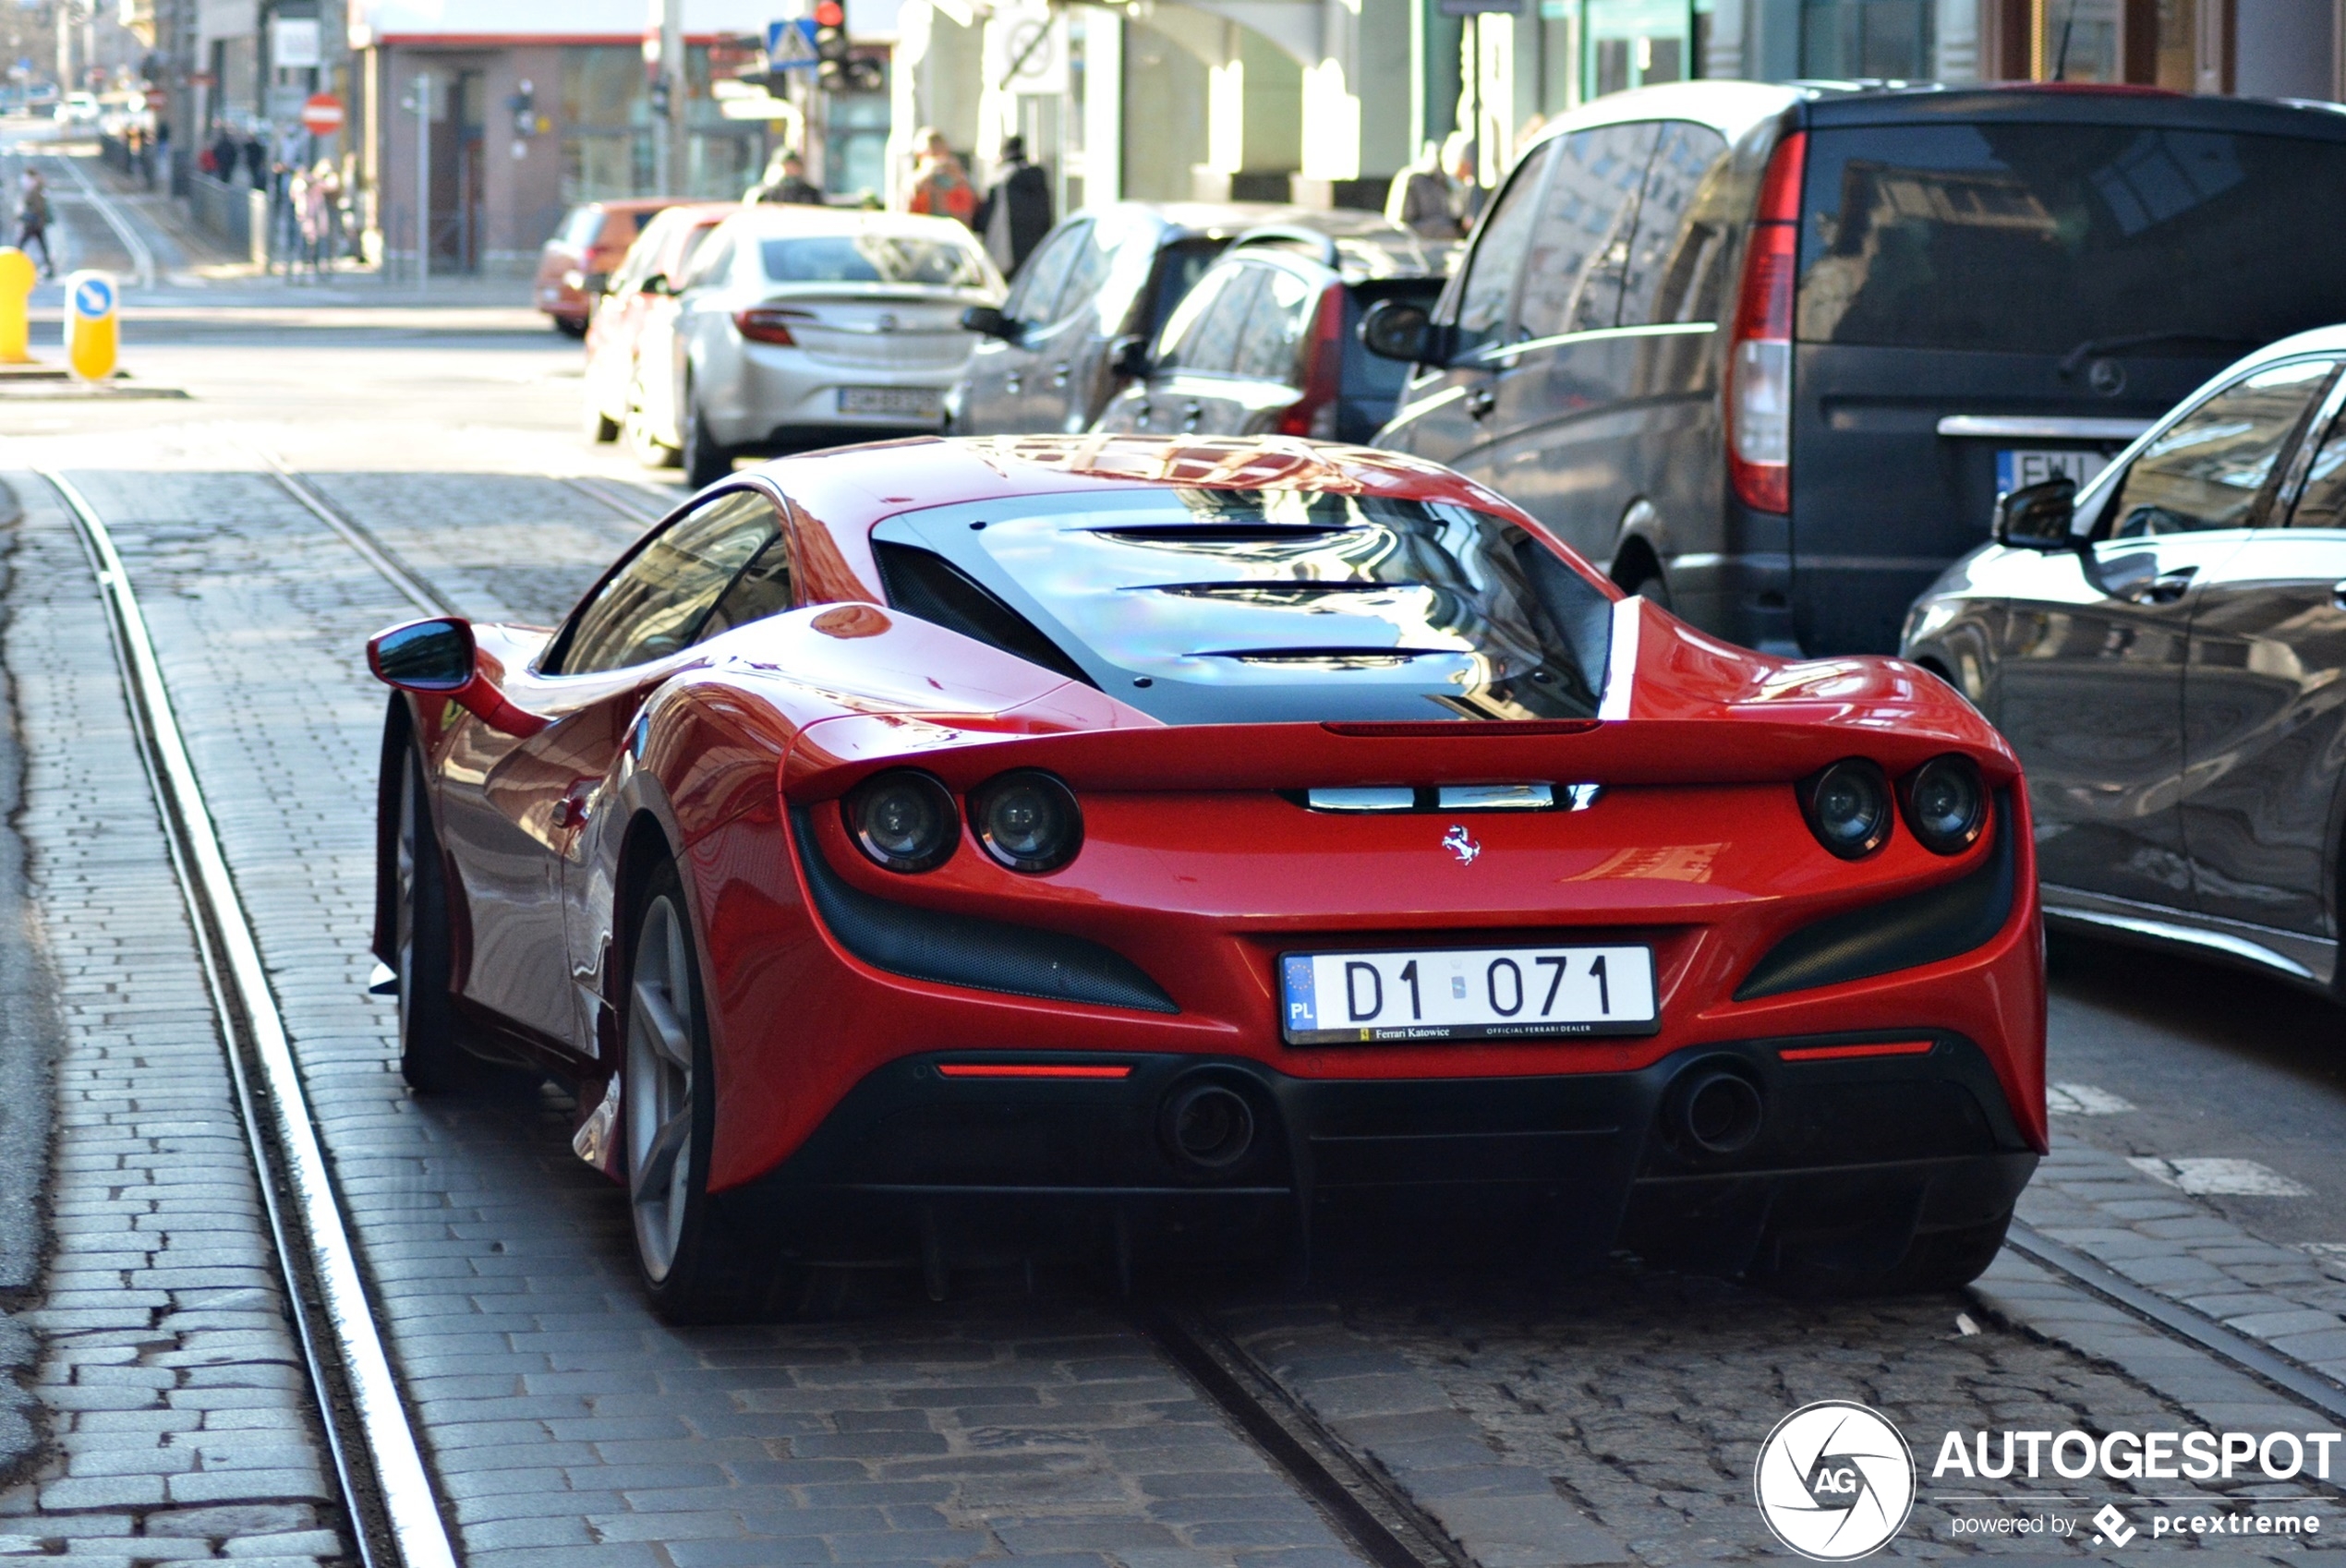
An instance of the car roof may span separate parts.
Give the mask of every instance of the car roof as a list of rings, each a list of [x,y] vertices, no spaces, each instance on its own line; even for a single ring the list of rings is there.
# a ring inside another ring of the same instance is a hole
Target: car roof
[[[1065,223],[1084,220],[1149,223],[1158,228],[1160,244],[1189,238],[1227,238],[1249,229],[1306,210],[1281,203],[1120,200],[1092,205],[1069,215]]]
[[[1377,279],[1442,276],[1451,247],[1446,242],[1430,241],[1376,213],[1354,210],[1302,210],[1240,235],[1224,255],[1265,250],[1302,256],[1338,273],[1348,283]]]
[[[1804,127],[1820,128],[1946,122],[2066,123],[2134,125],[2317,138],[2346,141],[2346,106],[2305,101],[2203,97],[2126,84],[2031,82],[1977,86],[1877,80],[1815,80],[1761,83],[1721,79],[1675,83],[1608,94],[1551,122],[1522,151],[1576,131],[1604,125],[1654,119],[1683,119],[1709,125],[1733,144],[1758,127],[1793,112]]]
[[[766,237],[839,235],[875,232],[907,235],[954,236],[975,243],[967,227],[949,218],[851,208],[832,208],[809,205],[759,203],[737,206],[733,216],[725,221],[737,231]]]

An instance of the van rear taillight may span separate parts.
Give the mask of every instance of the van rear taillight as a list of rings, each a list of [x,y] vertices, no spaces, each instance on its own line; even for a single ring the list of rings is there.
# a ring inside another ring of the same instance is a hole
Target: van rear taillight
[[[1344,348],[1343,335],[1346,298],[1342,285],[1330,285],[1323,293],[1308,353],[1302,396],[1280,416],[1274,428],[1278,434],[1328,439],[1336,434]]]
[[[1771,513],[1788,512],[1793,323],[1805,134],[1796,131],[1777,145],[1766,171],[1747,247],[1729,350],[1727,433],[1729,476],[1735,495],[1748,507]]]

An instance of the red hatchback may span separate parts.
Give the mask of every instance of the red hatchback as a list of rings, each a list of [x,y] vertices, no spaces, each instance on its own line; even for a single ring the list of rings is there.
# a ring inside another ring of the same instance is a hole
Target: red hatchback
[[[1612,1250],[1814,1288],[1945,1288],[1987,1266],[2045,1142],[2043,979],[2026,797],[2012,753],[1944,681],[1884,657],[1795,663],[1724,645],[1615,587],[1495,493],[1421,461],[1301,440],[1046,437],[892,442],[775,461],[698,495],[620,560],[558,631],[427,620],[379,634],[369,660],[400,691],[384,734],[377,952],[397,971],[405,1069],[418,1090],[460,1085],[464,1051],[533,1063],[579,1086],[578,1154],[629,1186],[644,1281],[663,1312],[696,1319],[763,1309],[807,1266],[904,1260],[929,1270],[1078,1248],[1134,1264],[1360,1237],[1379,1252],[1481,1233],[1524,1255],[1596,1259]]]
[[[616,270],[645,223],[659,211],[676,203],[672,199],[637,199],[590,202],[573,209],[543,246],[533,286],[533,301],[538,309],[549,316],[556,329],[574,337],[585,335],[595,301],[610,273]]]

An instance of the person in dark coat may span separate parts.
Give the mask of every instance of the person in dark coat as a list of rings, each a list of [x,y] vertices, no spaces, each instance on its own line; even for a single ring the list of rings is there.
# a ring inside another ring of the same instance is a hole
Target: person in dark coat
[[[259,134],[249,134],[242,147],[243,161],[254,189],[268,190],[271,183],[271,167],[267,150]]]
[[[1027,160],[1022,136],[1006,136],[1001,146],[1001,176],[980,203],[973,225],[997,265],[1006,277],[1013,275],[1054,223],[1054,207],[1048,176],[1042,168]]]
[[[17,247],[30,258],[32,247],[39,247],[43,277],[54,278],[54,268],[45,234],[50,219],[50,211],[43,180],[37,171],[27,169],[24,175],[18,208],[18,231]]]
[[[805,178],[804,160],[796,151],[784,150],[775,156],[759,183],[750,188],[744,199],[751,203],[826,205],[823,191]]]
[[[224,126],[220,127],[212,147],[213,176],[224,182],[233,181],[239,156],[237,142]]]

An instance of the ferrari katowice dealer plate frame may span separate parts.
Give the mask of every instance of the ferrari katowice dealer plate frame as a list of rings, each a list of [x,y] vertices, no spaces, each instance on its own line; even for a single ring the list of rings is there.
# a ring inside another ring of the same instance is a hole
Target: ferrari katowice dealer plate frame
[[[1282,1035],[1289,1045],[1653,1034],[1660,1027],[1651,950],[1641,944],[1592,946],[1381,950],[1281,955]]]

